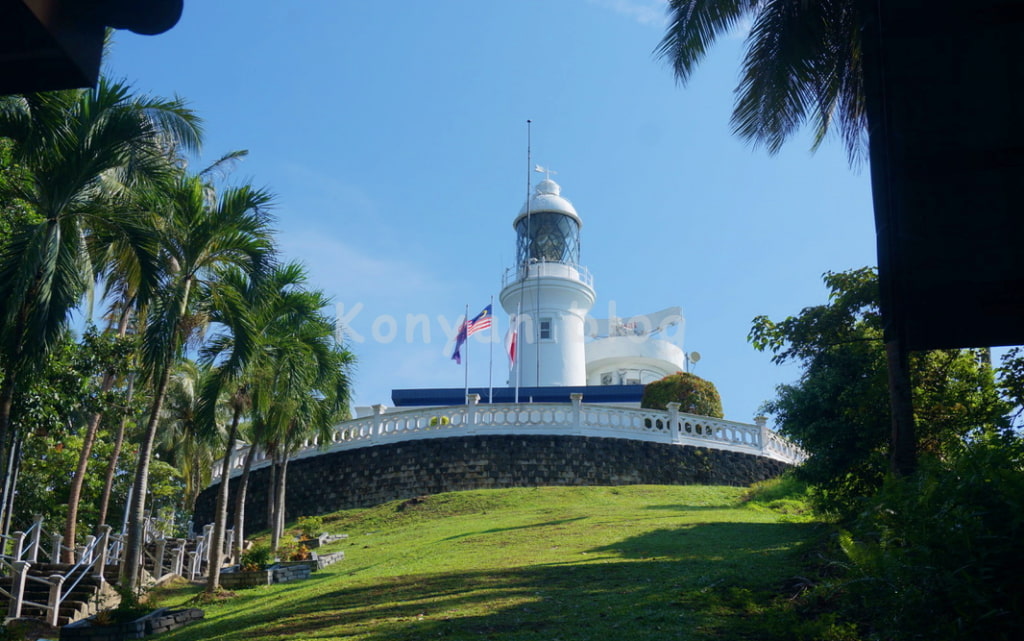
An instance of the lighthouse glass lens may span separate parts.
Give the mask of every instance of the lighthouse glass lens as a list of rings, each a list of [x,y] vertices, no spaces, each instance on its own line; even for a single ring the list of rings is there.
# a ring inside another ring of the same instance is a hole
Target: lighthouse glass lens
[[[517,223],[518,246],[518,257],[520,263],[536,261],[576,264],[579,262],[579,229],[577,223],[570,217],[561,214],[541,212],[522,219]]]

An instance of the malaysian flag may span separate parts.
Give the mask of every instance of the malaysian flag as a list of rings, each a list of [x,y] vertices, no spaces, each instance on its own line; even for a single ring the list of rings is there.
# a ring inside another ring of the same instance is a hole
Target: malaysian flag
[[[451,358],[458,364],[461,364],[461,348],[468,338],[477,332],[492,327],[492,305],[488,304],[477,316],[470,320],[463,322],[460,327],[457,336],[455,349]]]

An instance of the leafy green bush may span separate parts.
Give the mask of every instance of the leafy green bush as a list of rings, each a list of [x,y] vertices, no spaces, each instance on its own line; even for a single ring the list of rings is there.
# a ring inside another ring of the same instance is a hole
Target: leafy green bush
[[[973,443],[946,465],[926,460],[917,474],[905,480],[888,479],[880,492],[848,532],[843,532],[838,540],[849,562],[851,576],[845,583],[849,607],[882,639],[1007,640],[1024,638],[1024,575],[1018,569],[1024,566],[1024,546],[1019,545],[1024,532],[1024,442],[1019,437],[1003,435]]]
[[[301,516],[297,522],[297,526],[301,533],[304,539],[311,539],[316,537],[323,533],[323,519],[318,516]]]
[[[713,383],[689,373],[677,372],[677,373],[646,385],[640,407],[665,410],[669,402],[680,402],[679,412],[719,418],[724,416],[720,397]]]
[[[240,566],[243,571],[254,571],[262,569],[273,561],[273,553],[269,546],[265,544],[257,544],[242,553],[240,561]]]

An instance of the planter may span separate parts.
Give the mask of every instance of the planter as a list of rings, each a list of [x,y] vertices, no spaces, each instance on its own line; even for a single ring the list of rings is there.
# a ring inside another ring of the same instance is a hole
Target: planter
[[[226,571],[222,572],[220,576],[220,583],[223,588],[228,589],[236,589],[270,585],[273,581],[273,571],[268,569],[253,571],[234,571],[230,572]]]
[[[315,568],[316,561],[298,561],[294,562],[285,562],[276,564],[269,569],[272,574],[272,579],[273,583],[283,583],[300,580],[308,579]]]
[[[134,639],[141,639],[148,635],[172,630],[204,617],[204,611],[194,608],[179,610],[163,608],[154,611],[136,620],[109,625],[97,625],[93,616],[65,626],[60,629],[60,640],[65,641],[120,641]]]

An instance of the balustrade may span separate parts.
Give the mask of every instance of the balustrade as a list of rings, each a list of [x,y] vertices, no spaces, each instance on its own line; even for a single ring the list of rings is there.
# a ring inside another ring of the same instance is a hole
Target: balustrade
[[[667,411],[583,404],[581,395],[573,394],[570,403],[478,404],[479,399],[471,399],[466,405],[421,408],[385,414],[383,406],[374,406],[374,414],[339,424],[325,444],[308,443],[291,457],[297,460],[323,453],[364,447],[381,443],[476,434],[527,434],[578,435],[651,441],[745,452],[793,464],[801,462],[806,456],[800,449],[766,427],[680,413],[676,402]],[[239,474],[250,445],[241,446],[231,476]],[[258,451],[251,469],[263,468],[272,462],[265,453]],[[216,463],[212,483],[219,483],[222,466]]]

